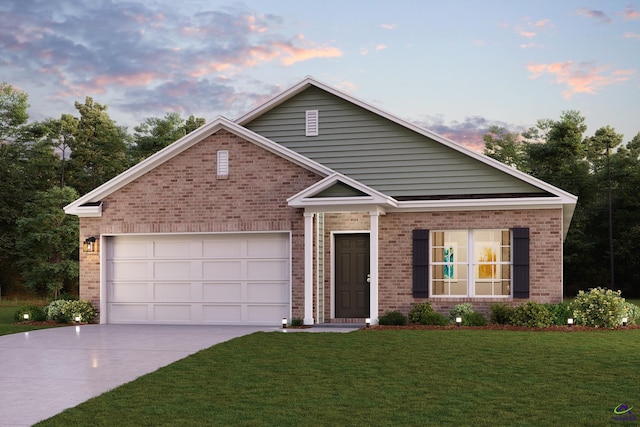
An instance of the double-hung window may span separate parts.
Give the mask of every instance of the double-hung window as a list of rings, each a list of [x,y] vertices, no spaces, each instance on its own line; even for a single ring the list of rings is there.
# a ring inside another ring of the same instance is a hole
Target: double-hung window
[[[506,297],[512,295],[512,243],[511,230],[505,229],[478,229],[476,230],[455,230],[431,231],[430,242],[430,294],[435,297]]]

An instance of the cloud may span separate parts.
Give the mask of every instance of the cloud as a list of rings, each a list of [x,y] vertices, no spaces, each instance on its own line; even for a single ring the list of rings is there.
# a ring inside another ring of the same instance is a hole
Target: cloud
[[[552,28],[553,26],[550,19],[542,19],[544,20],[539,20],[534,23],[533,26],[536,28]]]
[[[398,26],[395,24],[381,24],[380,27],[387,30],[392,30],[396,28]]]
[[[634,6],[628,5],[624,13],[624,19],[625,21],[632,20],[640,20],[640,11],[635,11],[633,7]]]
[[[604,12],[587,8],[582,8],[577,10],[577,14],[583,16],[589,17],[594,19],[601,23],[607,24],[612,23],[612,19],[605,14]]]
[[[520,48],[524,49],[531,48],[541,48],[545,46],[539,44],[533,43],[527,43],[525,44],[520,44]]]
[[[535,32],[527,31],[520,31],[519,34],[524,37],[528,38],[532,38],[536,36],[536,34]]]
[[[380,51],[386,49],[387,47],[387,46],[383,44],[380,44],[375,47],[376,52],[377,51]]]
[[[575,64],[571,61],[548,64],[530,64],[526,67],[531,74],[530,78],[535,79],[545,75],[551,75],[556,83],[568,87],[563,92],[563,96],[568,99],[578,93],[585,93],[594,94],[604,87],[615,84],[621,83],[628,80],[635,74],[636,70],[632,69],[610,71],[610,66],[598,66],[592,63],[585,63]]]
[[[640,39],[640,33],[627,32],[624,34],[624,38],[639,39]]]
[[[283,29],[284,19],[278,16],[258,14],[243,6],[215,8],[202,4],[198,12],[189,12],[188,8],[169,9],[154,2],[96,2],[85,0],[32,1],[18,0],[4,0],[0,5],[0,50],[4,79],[15,79],[12,84],[20,84],[21,75],[46,78],[47,84],[58,88],[51,100],[61,100],[99,95],[114,97],[124,110],[170,107],[174,109],[183,104],[185,109],[198,107],[192,99],[180,98],[185,94],[206,100],[213,110],[228,105],[228,97],[243,98],[248,94],[233,92],[231,84],[237,84],[247,69],[268,65],[287,67],[308,60],[338,58],[344,54],[337,46],[322,41],[308,40],[301,34],[287,34]],[[236,81],[222,84],[222,76]],[[249,104],[256,97],[247,97]]]
[[[467,117],[462,121],[452,121],[447,124],[442,116],[437,115],[435,116],[424,116],[416,123],[422,127],[462,145],[476,152],[483,152],[484,148],[483,136],[488,133],[491,126],[498,126],[507,129],[511,132],[521,132],[525,130],[525,127],[506,123],[501,121],[491,120],[481,116],[471,116]]]

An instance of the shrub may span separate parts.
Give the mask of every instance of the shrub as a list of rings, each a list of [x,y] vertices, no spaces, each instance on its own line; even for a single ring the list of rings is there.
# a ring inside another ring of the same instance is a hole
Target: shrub
[[[298,317],[295,317],[291,319],[290,326],[299,327],[304,325],[304,323],[303,319]]]
[[[624,312],[624,317],[627,317],[627,321],[629,325],[637,324],[640,319],[640,308],[635,304],[625,301],[623,310]]]
[[[546,305],[534,302],[529,302],[516,307],[511,318],[511,323],[518,326],[535,327],[547,327],[554,324],[554,317]]]
[[[408,315],[408,319],[410,323],[425,324],[421,321],[427,316],[435,312],[428,301],[423,303],[415,304],[411,309]]]
[[[514,308],[506,304],[502,303],[497,303],[490,306],[490,322],[493,324],[498,324],[505,325],[511,323],[511,319],[514,313]]]
[[[464,324],[464,320],[467,315],[474,313],[471,303],[462,303],[454,306],[450,311],[450,320],[454,323],[457,317],[462,317]]]
[[[545,304],[555,319],[553,324],[562,326],[563,325],[567,325],[567,319],[573,316],[572,315],[569,309],[569,304],[565,302],[554,304]]]
[[[45,309],[47,319],[62,323],[68,323],[75,319],[75,317],[79,316],[81,322],[90,322],[95,317],[96,313],[94,308],[88,301],[80,300],[55,300],[48,305]]]
[[[449,324],[449,319],[445,316],[439,313],[434,311],[425,314],[421,319],[419,323],[423,325],[445,326]]]
[[[590,289],[588,292],[580,291],[576,297],[569,305],[569,309],[573,315],[576,324],[595,327],[601,327],[612,328],[621,325],[625,312],[625,300],[620,296],[621,292],[598,287]]]
[[[14,315],[14,320],[17,322],[21,322],[25,321],[24,316],[25,314],[29,314],[29,321],[42,321],[46,320],[46,315],[45,315],[43,307],[32,305],[29,306],[24,306],[19,308]]]
[[[476,312],[473,312],[463,316],[463,320],[462,325],[465,326],[485,326],[487,325],[487,321],[485,317],[480,313]]]
[[[407,317],[400,312],[396,311],[386,311],[385,314],[379,317],[379,325],[397,325],[402,326],[407,324]]]

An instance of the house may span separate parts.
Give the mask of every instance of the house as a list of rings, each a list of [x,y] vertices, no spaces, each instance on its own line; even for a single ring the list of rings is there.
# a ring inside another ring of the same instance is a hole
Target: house
[[[65,213],[79,216],[81,242],[86,242],[80,256],[80,296],[99,308],[101,323],[201,324],[280,324],[282,318],[303,318],[304,324],[375,321],[388,309],[408,313],[412,304],[427,301],[444,313],[457,303],[468,302],[485,314],[493,302],[515,305],[529,301],[552,303],[562,301],[562,251],[577,199],[571,194],[472,151],[309,77],[257,108],[233,121],[220,117],[189,134],[65,207]]]

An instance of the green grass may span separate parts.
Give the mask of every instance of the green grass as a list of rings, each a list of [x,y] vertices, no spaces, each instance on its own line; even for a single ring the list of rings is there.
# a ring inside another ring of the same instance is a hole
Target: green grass
[[[581,332],[528,332],[469,330],[448,330],[360,331],[347,334],[279,333],[257,333],[214,346],[66,411],[37,425],[44,426],[91,425],[182,426],[192,425],[287,426],[383,425],[388,426],[437,425],[520,426],[594,425],[615,425],[613,409],[622,403],[640,407],[637,383],[640,373],[637,356],[640,352],[640,330]]]
[[[46,301],[36,300],[2,300],[0,303],[0,335],[5,335],[52,327],[48,325],[23,325],[15,324],[14,316],[17,310],[22,306],[35,305],[39,305],[43,306],[46,305]]]

